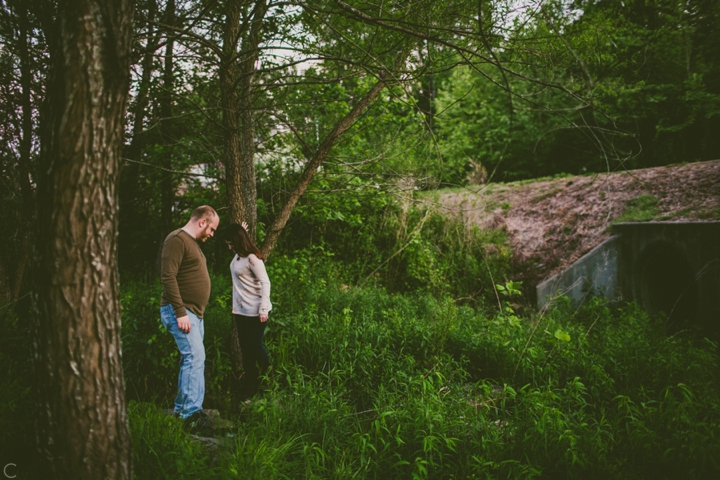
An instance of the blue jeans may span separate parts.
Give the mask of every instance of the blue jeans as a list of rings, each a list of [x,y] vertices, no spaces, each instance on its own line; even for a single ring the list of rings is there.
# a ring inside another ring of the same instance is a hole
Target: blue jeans
[[[205,351],[203,343],[204,333],[204,321],[189,310],[187,311],[191,328],[189,333],[183,332],[179,329],[176,316],[171,304],[160,307],[161,320],[166,329],[174,336],[180,353],[180,370],[178,380],[178,392],[174,404],[174,412],[184,419],[196,412],[202,410],[205,390],[204,369],[205,357]]]

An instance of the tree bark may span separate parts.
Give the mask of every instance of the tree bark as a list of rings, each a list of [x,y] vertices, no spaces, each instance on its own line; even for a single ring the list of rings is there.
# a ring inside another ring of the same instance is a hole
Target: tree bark
[[[262,25],[268,7],[266,0],[255,1],[252,10],[243,16],[243,7],[247,7],[247,2],[232,0],[226,4],[226,15],[222,54],[220,61],[220,81],[223,110],[223,116],[227,197],[231,221],[237,223],[248,222],[250,238],[255,238],[257,218],[257,201],[254,164],[255,142],[255,118],[254,111],[256,63],[259,57],[259,46],[262,36]],[[238,45],[242,39],[240,52],[238,55]]]
[[[225,20],[222,51],[219,70],[222,111],[223,133],[225,160],[227,200],[231,222],[239,223],[243,221],[245,212],[244,197],[241,192],[242,186],[242,180],[240,166],[240,137],[238,112],[239,108],[239,97],[237,89],[238,76],[237,51],[240,35],[240,17],[242,5],[241,0],[228,0],[225,7]]]
[[[161,122],[160,127],[161,143],[163,147],[162,160],[162,166],[167,170],[162,175],[160,184],[161,194],[161,241],[173,229],[172,212],[174,200],[174,188],[172,174],[168,172],[172,169],[173,146],[172,119],[172,106],[175,76],[173,71],[174,57],[174,33],[169,28],[164,60],[163,79],[163,92],[160,98],[160,108]],[[175,0],[168,0],[165,13],[165,24],[171,27],[175,25]]]
[[[248,34],[243,39],[240,58],[240,99],[239,110],[242,128],[240,158],[241,180],[244,210],[244,220],[248,223],[250,237],[255,240],[256,234],[257,212],[257,196],[254,164],[255,142],[255,111],[254,107],[255,91],[255,78],[261,38],[263,20],[267,11],[267,4],[265,0],[260,0],[255,3],[255,7],[250,18],[250,26]]]
[[[38,229],[34,280],[36,397],[39,402],[36,429],[40,452],[45,460],[46,478],[99,479],[131,478],[131,452],[122,373],[117,260],[117,181],[128,89],[133,7],[132,0],[84,0],[59,4],[56,14],[44,19],[43,28],[50,47],[51,70],[48,80],[41,130],[41,167],[38,182]]]
[[[257,218],[257,205],[254,162],[254,117],[253,102],[255,94],[254,78],[259,52],[258,48],[261,37],[263,19],[267,10],[267,4],[265,0],[255,2],[253,10],[245,17],[250,20],[240,23],[243,10],[243,2],[238,0],[229,0],[226,5],[222,54],[220,60],[220,84],[223,109],[227,202],[229,207],[230,221],[236,223],[247,222],[251,238],[255,237]],[[233,321],[230,336],[231,357],[234,377],[239,382],[243,358],[236,326]],[[242,47],[238,56],[238,44],[242,37]]]
[[[353,108],[347,115],[337,122],[332,131],[325,137],[313,156],[306,165],[298,182],[273,222],[260,249],[265,259],[269,256],[298,201],[315,175],[317,170],[341,136],[352,124],[370,105],[386,85],[386,78],[389,72],[383,71],[377,82],[371,89]]]

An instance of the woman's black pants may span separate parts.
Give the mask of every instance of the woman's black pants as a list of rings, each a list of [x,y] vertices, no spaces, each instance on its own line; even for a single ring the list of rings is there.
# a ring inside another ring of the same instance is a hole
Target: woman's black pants
[[[265,373],[270,365],[268,354],[263,343],[264,332],[266,327],[266,322],[261,322],[258,316],[252,317],[235,314],[232,315],[237,328],[240,346],[242,353],[244,374],[241,379],[240,390],[240,394],[242,398],[250,398],[256,394],[260,385],[259,376]]]

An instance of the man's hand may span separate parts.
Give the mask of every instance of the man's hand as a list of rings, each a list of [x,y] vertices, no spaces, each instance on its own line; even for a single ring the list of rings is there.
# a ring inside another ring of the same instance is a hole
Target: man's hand
[[[268,318],[268,315],[266,314],[260,314],[259,317],[260,321],[263,323],[267,322]]]
[[[190,316],[186,315],[185,316],[177,318],[178,328],[185,333],[189,333],[191,328],[189,317]]]

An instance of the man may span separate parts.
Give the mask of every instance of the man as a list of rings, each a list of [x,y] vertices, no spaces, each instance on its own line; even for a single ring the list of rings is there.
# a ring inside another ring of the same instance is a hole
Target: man
[[[205,352],[203,343],[204,331],[203,314],[210,295],[210,280],[205,257],[198,242],[205,242],[208,238],[213,236],[219,224],[219,218],[215,210],[209,206],[201,206],[194,210],[188,223],[183,227],[170,233],[165,239],[162,251],[161,278],[163,286],[161,305],[161,319],[164,326],[174,337],[180,352],[180,369],[178,381],[178,393],[174,403],[174,414],[184,420],[186,426],[191,432],[205,435],[212,434],[212,428],[202,408],[205,388],[204,370]]]

